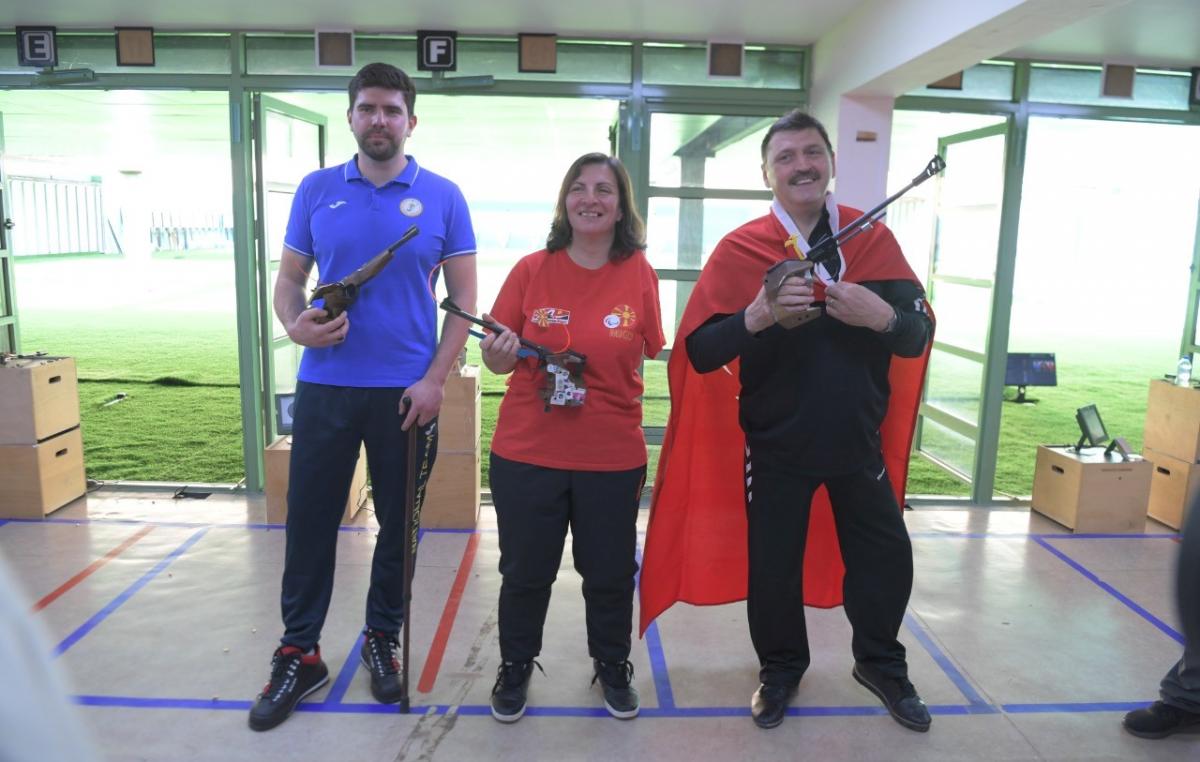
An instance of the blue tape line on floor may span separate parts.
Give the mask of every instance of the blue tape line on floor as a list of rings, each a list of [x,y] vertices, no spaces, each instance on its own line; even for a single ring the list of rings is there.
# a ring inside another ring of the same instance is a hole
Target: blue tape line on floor
[[[326,699],[327,703],[337,704],[341,702],[347,691],[360,664],[359,652],[362,646],[365,637],[364,633],[359,633],[348,655],[344,661],[337,678]]]
[[[904,622],[920,643],[973,707],[990,706],[966,679],[949,658],[937,645],[930,634],[917,620],[911,613],[905,613]]]
[[[1014,714],[1057,713],[1125,712],[1146,707],[1153,702],[1153,698],[1138,702],[1109,702],[1075,703],[1019,704],[1005,704],[1000,706],[1004,712]]]
[[[340,704],[353,680],[354,675],[361,663],[361,658],[359,654],[364,638],[364,633],[360,632],[339,671],[338,676],[324,703],[329,704]],[[418,532],[417,543],[419,547],[425,534],[431,531],[439,531],[420,528]]]
[[[1177,641],[1180,645],[1184,645],[1184,638],[1181,634],[1102,580],[1095,574],[1060,550],[1054,547],[1046,539],[1036,538],[1037,544],[1044,548],[1077,571],[1162,632]]]
[[[136,593],[203,537],[208,532],[208,528],[203,528],[194,533],[178,547],[112,601],[59,643],[52,652],[55,657],[59,656],[74,645],[102,622]]]
[[[660,634],[655,620],[647,629],[644,638],[647,647],[652,675],[659,707],[673,709],[675,705],[671,683]],[[638,569],[635,575],[635,590],[640,590],[640,578],[642,562],[642,549],[639,545],[635,550],[635,559]]]

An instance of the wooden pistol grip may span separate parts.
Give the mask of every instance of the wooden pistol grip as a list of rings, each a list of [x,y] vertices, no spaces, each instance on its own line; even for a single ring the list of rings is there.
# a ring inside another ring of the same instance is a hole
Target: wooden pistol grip
[[[779,325],[787,329],[793,329],[822,315],[820,308],[813,306],[800,313],[787,313],[777,303],[778,293],[784,282],[790,278],[802,278],[811,283],[813,266],[811,262],[797,259],[787,259],[779,262],[769,268],[764,278],[764,286],[769,306]]]

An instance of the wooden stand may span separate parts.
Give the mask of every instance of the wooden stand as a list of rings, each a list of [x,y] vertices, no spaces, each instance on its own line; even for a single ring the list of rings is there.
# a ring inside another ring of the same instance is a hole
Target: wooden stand
[[[1200,495],[1200,391],[1189,386],[1180,387],[1163,380],[1151,380],[1144,432],[1145,457],[1152,462],[1154,467],[1149,500],[1148,513],[1150,517],[1172,528],[1180,529],[1190,506]]]
[[[278,438],[264,450],[264,462],[266,482],[265,492],[267,515],[267,522],[273,524],[285,524],[287,516],[287,495],[290,467],[290,456],[292,443],[290,435]],[[351,523],[357,513],[365,503],[367,498],[367,473],[365,447],[360,452],[342,520],[343,525]]]
[[[1151,463],[1139,457],[1126,463],[1117,454],[1107,458],[1101,449],[1086,449],[1081,453],[1074,452],[1074,448],[1038,446],[1031,506],[1034,510],[1077,532],[1100,533],[1139,533],[1144,532],[1152,469]]]
[[[477,524],[480,507],[481,474],[480,470],[481,396],[479,366],[465,366],[459,375],[452,375],[447,381],[442,409],[438,419],[438,454],[426,488],[420,524],[428,528],[474,528]]]
[[[85,494],[86,490],[75,361],[71,358],[42,356],[10,359],[0,366],[0,518],[41,518]]]

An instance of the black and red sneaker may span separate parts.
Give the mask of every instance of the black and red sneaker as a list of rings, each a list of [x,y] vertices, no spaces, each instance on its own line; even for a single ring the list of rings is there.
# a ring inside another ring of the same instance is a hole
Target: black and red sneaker
[[[364,632],[364,641],[360,651],[360,658],[363,665],[371,675],[371,693],[378,702],[386,704],[397,703],[402,699],[402,693],[399,674],[400,664],[398,653],[399,647],[397,634],[367,628]]]
[[[311,654],[306,654],[299,648],[292,646],[280,646],[273,654],[270,679],[256,699],[249,713],[249,727],[256,731],[264,731],[275,727],[288,718],[300,701],[327,683],[329,679],[328,668],[321,659],[319,647],[315,647]]]

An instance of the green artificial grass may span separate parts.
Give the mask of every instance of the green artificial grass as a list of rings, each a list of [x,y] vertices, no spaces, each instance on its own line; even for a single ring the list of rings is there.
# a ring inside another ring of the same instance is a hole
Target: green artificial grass
[[[227,292],[215,296],[212,310],[200,311],[163,300],[180,311],[147,309],[143,294],[114,292],[103,309],[74,310],[36,306],[21,310],[22,350],[73,356],[78,366],[86,470],[92,479],[187,482],[236,482],[243,478],[236,328]],[[1059,387],[1030,389],[1029,395],[1040,400],[1036,405],[1003,404],[996,488],[1001,495],[1026,496],[1031,492],[1037,445],[1074,442],[1078,437],[1074,409],[1089,403],[1097,404],[1111,435],[1124,437],[1140,451],[1149,379],[1173,368],[1174,344],[1156,337],[1087,340],[1045,333],[1038,345],[1057,351]],[[909,494],[968,496],[969,488],[918,456],[911,460]],[[482,370],[482,412],[483,482],[487,484],[489,446],[506,380]],[[665,425],[669,411],[665,363],[646,364],[645,420],[650,425]],[[945,367],[933,392],[951,405],[967,406],[979,380],[967,368],[958,376]],[[171,278],[187,278],[188,268],[202,266],[164,254],[154,264],[168,269]],[[18,285],[36,284],[38,268],[50,273],[50,260],[31,265],[18,261]],[[480,365],[478,340],[468,344],[468,363]],[[650,476],[657,467],[658,447],[650,448]],[[119,393],[127,395],[122,402],[104,405]],[[200,253],[201,260],[218,258],[215,253]],[[89,262],[107,257],[76,257]]]

